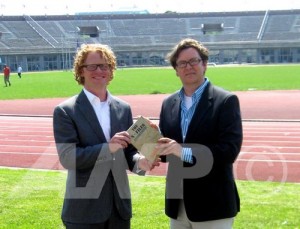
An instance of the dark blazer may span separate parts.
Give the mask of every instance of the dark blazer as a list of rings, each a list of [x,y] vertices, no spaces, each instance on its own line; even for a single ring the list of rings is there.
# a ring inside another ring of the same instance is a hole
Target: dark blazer
[[[122,218],[126,219],[130,219],[132,215],[129,185],[126,169],[135,172],[135,163],[138,155],[136,149],[131,146],[127,147],[124,153],[122,149],[111,155],[105,137],[92,106],[88,100],[83,90],[79,95],[66,100],[55,108],[53,116],[53,121],[54,135],[59,157],[61,163],[68,171],[65,196],[62,213],[62,220],[67,222],[76,223],[86,223],[90,224],[103,222],[109,218],[114,202]],[[133,122],[131,110],[129,104],[113,96],[110,105],[111,133],[111,137],[117,132],[126,130],[131,126]]]
[[[164,136],[175,140],[179,143],[203,145],[209,148],[212,161],[204,155],[200,161],[199,159],[204,152],[196,148],[191,147],[193,155],[194,163],[203,163],[200,168],[192,171],[194,178],[190,179],[185,179],[179,176],[191,165],[184,163],[177,157],[173,156],[169,156],[161,159],[169,162],[166,187],[166,214],[170,217],[176,219],[178,214],[179,198],[171,194],[172,190],[182,190],[187,215],[190,220],[196,222],[213,220],[234,217],[240,209],[240,204],[239,197],[234,179],[233,170],[233,164],[237,157],[240,151],[242,142],[242,125],[239,101],[237,96],[220,88],[208,83],[197,106],[187,132],[185,143],[182,139],[180,121],[181,117],[180,100],[178,92],[171,95],[163,101],[160,117],[160,127],[161,131]],[[211,165],[209,172],[205,176],[201,177],[201,168],[206,165],[205,159]]]

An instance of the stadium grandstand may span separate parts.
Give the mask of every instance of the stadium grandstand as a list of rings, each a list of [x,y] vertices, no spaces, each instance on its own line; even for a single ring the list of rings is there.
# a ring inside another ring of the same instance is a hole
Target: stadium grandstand
[[[14,72],[20,64],[24,71],[67,70],[72,68],[74,54],[79,46],[83,43],[102,43],[111,46],[117,56],[119,66],[163,66],[168,64],[165,60],[165,56],[178,41],[186,37],[194,38],[204,43],[210,50],[210,62],[217,64],[259,64],[300,63],[300,10],[284,10],[237,12],[181,13],[168,12],[160,14],[151,14],[147,12],[105,13],[96,13],[68,15],[20,16],[0,16],[0,64],[8,64]]]

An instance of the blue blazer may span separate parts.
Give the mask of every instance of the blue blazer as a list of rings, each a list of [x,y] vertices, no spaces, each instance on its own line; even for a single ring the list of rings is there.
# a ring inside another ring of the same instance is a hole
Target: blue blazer
[[[233,174],[233,164],[237,157],[240,151],[242,142],[242,123],[239,102],[237,96],[209,83],[205,89],[195,111],[189,126],[185,141],[183,142],[180,122],[181,118],[180,100],[178,92],[171,95],[163,101],[160,117],[160,127],[161,131],[164,136],[175,140],[179,143],[198,145],[203,145],[209,149],[210,155],[196,147],[192,149],[194,165],[182,162],[178,157],[172,156],[163,157],[162,160],[169,162],[167,175],[165,209],[166,214],[170,217],[176,219],[178,211],[180,197],[174,195],[174,190],[181,190],[187,215],[190,220],[196,222],[213,220],[234,217],[240,209],[240,201]],[[187,171],[198,163],[202,163],[202,165],[194,170],[190,170],[192,174]],[[202,169],[206,166],[210,166],[209,171],[203,176]]]
[[[125,219],[130,219],[132,215],[130,189],[126,169],[136,172],[135,164],[138,155],[136,149],[132,146],[127,147],[125,151],[121,150],[113,154],[110,153],[104,134],[91,104],[83,91],[79,95],[71,98],[58,105],[54,110],[53,117],[53,121],[54,135],[60,162],[68,171],[66,186],[66,190],[62,212],[62,220],[68,222],[90,224],[105,222],[110,216],[114,202],[119,212],[121,217]],[[133,121],[130,106],[122,100],[112,96],[110,107],[111,131],[111,137],[117,132],[126,130],[132,125]]]

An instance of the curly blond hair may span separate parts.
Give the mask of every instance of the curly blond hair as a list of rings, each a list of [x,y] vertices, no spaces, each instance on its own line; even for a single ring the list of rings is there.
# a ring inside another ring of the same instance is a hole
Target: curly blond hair
[[[110,77],[110,81],[112,80],[114,75],[114,71],[116,68],[117,60],[116,62],[116,57],[114,53],[109,46],[101,44],[82,44],[80,48],[75,56],[74,61],[73,68],[75,79],[80,85],[84,85],[84,79],[86,79],[82,76],[83,66],[89,53],[94,52],[95,52],[99,53],[102,58],[104,58],[109,66],[109,70],[111,75]]]

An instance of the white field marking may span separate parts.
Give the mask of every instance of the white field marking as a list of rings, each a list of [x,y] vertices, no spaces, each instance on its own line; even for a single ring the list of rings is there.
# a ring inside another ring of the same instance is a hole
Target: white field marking
[[[251,152],[245,151],[241,151],[239,155],[251,154],[258,155],[276,155],[281,154],[279,155],[284,155],[288,156],[289,155],[296,156],[300,156],[300,152],[298,153],[291,153],[277,152],[279,153],[273,152],[265,152],[261,151],[259,152],[249,151]]]
[[[33,155],[48,156],[58,156],[58,154],[56,153],[38,153],[22,152],[0,152],[0,154],[4,154],[15,155]]]
[[[237,159],[237,161],[242,162],[242,161],[247,162],[268,162],[283,163],[300,163],[300,160],[276,160],[264,159],[266,160],[262,159]]]

